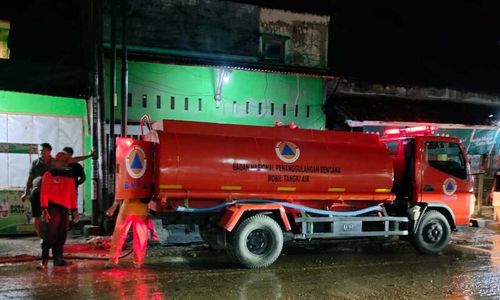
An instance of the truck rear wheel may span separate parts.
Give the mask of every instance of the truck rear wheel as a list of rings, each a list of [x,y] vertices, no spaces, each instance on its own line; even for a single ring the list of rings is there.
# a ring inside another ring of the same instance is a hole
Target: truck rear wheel
[[[278,258],[281,253],[283,246],[283,234],[281,228],[276,221],[265,215],[259,214],[251,217],[243,221],[237,228],[228,247],[227,252],[236,259],[236,261],[248,268],[260,268],[269,266]]]
[[[451,230],[448,221],[444,215],[437,211],[428,211],[423,215],[416,233],[413,238],[413,241],[415,246],[419,252],[427,254],[437,254],[447,246],[450,240]]]

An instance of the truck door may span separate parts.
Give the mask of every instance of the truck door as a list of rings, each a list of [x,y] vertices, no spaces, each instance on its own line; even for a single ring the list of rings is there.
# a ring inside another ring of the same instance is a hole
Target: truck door
[[[413,155],[413,144],[412,139],[402,139],[389,140],[385,140],[384,142],[393,160],[394,172],[394,179],[393,192],[398,196],[398,203],[402,208],[407,209],[407,203],[412,195],[413,187],[413,166],[414,162]]]
[[[428,140],[428,139],[419,144],[426,150],[420,157],[420,170],[421,175],[420,182],[420,201],[426,203],[443,204],[450,207],[455,217],[456,225],[464,225],[469,223],[469,203],[471,195],[471,181],[468,177],[467,170],[467,162],[465,158],[464,153],[458,142],[443,140]]]

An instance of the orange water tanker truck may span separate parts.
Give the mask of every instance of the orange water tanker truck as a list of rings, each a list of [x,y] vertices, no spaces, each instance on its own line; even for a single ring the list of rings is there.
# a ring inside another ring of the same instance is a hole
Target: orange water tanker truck
[[[286,232],[294,238],[304,240],[386,236],[406,236],[420,253],[437,254],[449,244],[451,233],[459,226],[468,225],[474,204],[473,181],[466,154],[459,139],[430,135],[433,128],[428,126],[387,131],[384,139],[374,134],[314,130],[284,127],[266,127],[165,120],[153,124],[151,130],[142,141],[121,137],[117,141],[117,167],[116,198],[152,198],[150,209],[163,219],[163,224],[194,224],[199,226],[201,237],[212,247],[226,250],[229,256],[245,267],[256,268],[269,266],[280,256]]]

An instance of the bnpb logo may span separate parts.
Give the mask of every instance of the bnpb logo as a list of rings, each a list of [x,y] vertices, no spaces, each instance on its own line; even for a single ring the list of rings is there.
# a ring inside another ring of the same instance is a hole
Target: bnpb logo
[[[297,161],[300,155],[300,150],[298,146],[291,142],[288,142],[282,141],[277,143],[275,147],[275,151],[277,155],[283,162],[290,163]]]
[[[125,162],[126,168],[128,173],[132,178],[137,179],[143,176],[146,170],[147,164],[147,160],[144,152],[142,148],[138,146],[133,146],[128,153],[125,158]]]
[[[449,196],[453,195],[456,191],[457,189],[457,185],[456,181],[452,178],[448,178],[443,182],[443,186],[442,186],[444,194],[448,195]]]

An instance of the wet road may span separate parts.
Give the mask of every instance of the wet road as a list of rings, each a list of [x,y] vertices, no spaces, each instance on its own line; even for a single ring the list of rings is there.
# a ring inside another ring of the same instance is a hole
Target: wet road
[[[205,299],[500,299],[500,236],[497,231],[483,228],[470,228],[455,235],[453,242],[441,256],[418,255],[408,244],[392,240],[361,240],[354,242],[291,242],[286,245],[283,254],[276,263],[266,269],[252,270],[242,269],[227,261],[225,257],[217,252],[212,252],[201,246],[194,247],[187,256],[171,255],[158,257],[148,256],[145,269],[134,270],[129,258],[123,259],[123,269],[103,270],[104,261],[88,260],[73,260],[74,266],[55,268],[51,266],[47,272],[36,271],[34,262],[0,265],[0,299]]]

